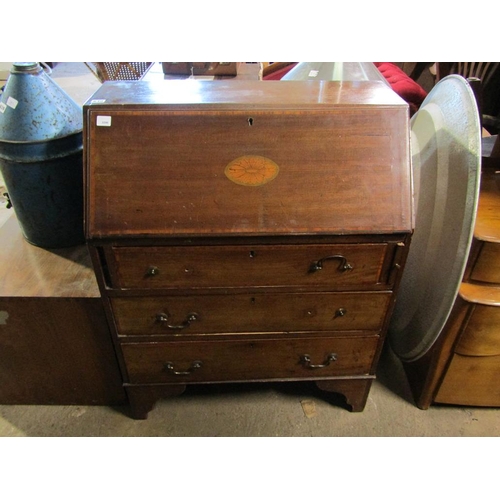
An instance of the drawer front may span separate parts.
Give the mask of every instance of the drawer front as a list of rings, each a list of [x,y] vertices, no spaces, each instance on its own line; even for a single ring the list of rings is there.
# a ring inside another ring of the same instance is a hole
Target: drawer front
[[[455,349],[456,353],[466,356],[491,356],[496,355],[500,360],[500,304],[494,305],[474,304],[465,329],[461,335]]]
[[[273,293],[172,296],[137,298],[115,298],[111,300],[119,335],[152,335],[257,332],[368,330],[377,331],[382,328],[386,312],[391,296],[391,292],[371,292],[361,293],[339,292],[337,293]]]
[[[500,376],[500,356],[465,356],[458,354],[454,354],[443,381],[435,398],[435,403],[441,403],[459,405],[484,406],[500,407],[500,386],[499,382]]]
[[[484,242],[482,246],[481,251],[473,267],[470,278],[471,280],[500,285],[500,244],[496,243]]]
[[[206,341],[198,342],[122,343],[122,348],[130,383],[167,383],[211,381],[238,381],[251,380],[317,378],[340,376],[351,376],[369,374],[377,347],[378,336],[359,338],[309,338],[305,339]]]
[[[112,251],[111,278],[113,287],[154,289],[212,287],[318,286],[339,287],[359,286],[366,287],[373,286],[381,281],[384,261],[388,246],[384,244],[361,244],[357,245],[255,245],[172,247],[114,247]]]

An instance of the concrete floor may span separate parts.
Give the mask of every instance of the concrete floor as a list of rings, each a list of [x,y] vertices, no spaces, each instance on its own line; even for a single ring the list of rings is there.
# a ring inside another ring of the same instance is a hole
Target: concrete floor
[[[447,406],[434,406],[425,411],[418,409],[413,403],[404,377],[396,360],[386,351],[381,362],[378,379],[373,385],[365,410],[360,413],[348,412],[341,396],[325,396],[308,383],[219,385],[190,387],[183,395],[159,401],[146,420],[134,420],[128,417],[128,407],[58,406],[0,406],[0,436],[83,436],[106,437],[112,436],[183,437],[389,437],[460,437],[464,436],[495,437],[500,435],[500,414],[498,410]]]
[[[500,411],[496,409],[442,406],[433,406],[424,412],[415,406],[399,361],[386,349],[381,360],[378,377],[372,388],[365,410],[360,413],[351,413],[346,408],[342,397],[329,396],[307,383],[269,384],[234,384],[189,387],[182,396],[159,401],[147,420],[139,421],[129,418],[127,407],[55,406],[0,406],[0,436],[189,436],[268,437],[277,436],[290,437],[307,436],[311,437],[430,436],[466,436],[495,437],[500,435]],[[82,103],[101,85],[83,63],[58,63],[53,70],[52,76],[78,103]],[[2,204],[0,208],[0,225],[9,215]]]

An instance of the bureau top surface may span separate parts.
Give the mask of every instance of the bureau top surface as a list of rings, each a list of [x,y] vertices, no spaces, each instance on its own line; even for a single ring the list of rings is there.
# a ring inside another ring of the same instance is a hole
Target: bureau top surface
[[[119,81],[105,82],[83,106],[93,108],[113,106],[132,106],[140,108],[145,105],[176,107],[195,107],[225,109],[236,107],[240,109],[246,106],[250,108],[258,107],[272,109],[315,109],[333,106],[375,105],[408,107],[406,103],[387,85],[380,81],[350,81],[342,82],[318,81],[268,81],[234,80],[206,81],[189,79],[172,81]]]
[[[408,106],[383,82],[320,82],[184,81],[154,82],[111,82],[102,86],[85,106],[86,232],[88,238],[238,235],[249,236],[296,234],[342,234],[411,232],[413,225],[409,140]]]

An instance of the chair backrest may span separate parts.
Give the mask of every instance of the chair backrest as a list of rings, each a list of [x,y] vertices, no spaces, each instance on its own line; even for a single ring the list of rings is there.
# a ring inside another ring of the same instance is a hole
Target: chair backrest
[[[450,74],[458,74],[466,78],[476,78],[482,81],[483,91],[494,78],[500,67],[500,62],[439,62],[437,65],[436,72],[437,79],[439,80]]]
[[[483,126],[490,130],[491,133],[498,133],[500,112],[500,62],[440,62],[436,64],[436,81],[437,81],[451,74],[458,74],[469,80],[476,96],[482,119]]]
[[[90,64],[94,65],[95,71],[87,64],[101,82],[113,80],[141,80],[153,63],[151,62],[94,62]]]

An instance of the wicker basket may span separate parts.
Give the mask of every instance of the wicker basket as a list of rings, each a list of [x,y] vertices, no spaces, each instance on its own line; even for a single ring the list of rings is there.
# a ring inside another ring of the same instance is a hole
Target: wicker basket
[[[141,80],[153,63],[151,62],[94,62],[92,63],[86,63],[87,65],[95,75],[101,82],[113,80]]]

